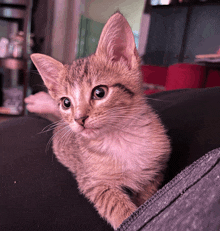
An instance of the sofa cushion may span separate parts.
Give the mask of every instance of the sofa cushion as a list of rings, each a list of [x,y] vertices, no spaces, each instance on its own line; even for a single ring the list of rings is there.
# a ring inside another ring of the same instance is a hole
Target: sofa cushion
[[[167,71],[167,67],[156,66],[148,65],[142,65],[141,68],[142,73],[143,77],[143,81],[146,83],[151,83],[153,84],[165,86],[166,80]]]
[[[179,63],[169,66],[167,73],[166,83],[165,86],[166,90],[171,90],[189,88],[200,88],[204,86],[204,84],[206,76],[206,70],[205,66],[194,64],[183,63]]]

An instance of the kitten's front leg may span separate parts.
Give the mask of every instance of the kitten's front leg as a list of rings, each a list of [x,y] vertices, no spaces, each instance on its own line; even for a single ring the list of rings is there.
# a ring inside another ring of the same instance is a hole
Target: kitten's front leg
[[[137,206],[130,200],[129,196],[122,191],[117,188],[100,187],[96,187],[93,192],[93,194],[91,191],[86,195],[94,204],[100,215],[104,218],[111,224],[114,229],[118,228],[120,224],[134,212],[137,208]]]

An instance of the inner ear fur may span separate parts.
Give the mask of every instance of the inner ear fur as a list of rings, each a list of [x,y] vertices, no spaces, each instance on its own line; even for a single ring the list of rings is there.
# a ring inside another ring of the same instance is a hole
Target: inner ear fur
[[[42,78],[45,84],[49,91],[49,92],[53,92],[57,90],[59,85],[60,74],[63,70],[64,69],[64,65],[60,62],[46,55],[35,53],[37,54],[32,54],[30,57],[36,67]]]
[[[116,62],[121,60],[126,61],[126,62],[129,67],[129,68],[133,68],[139,61],[139,57],[137,52],[134,38],[133,33],[130,27],[130,26],[124,16],[119,12],[118,12],[111,16],[110,18],[105,25],[101,34],[97,49],[95,54],[98,55],[104,55],[108,57],[111,61]]]

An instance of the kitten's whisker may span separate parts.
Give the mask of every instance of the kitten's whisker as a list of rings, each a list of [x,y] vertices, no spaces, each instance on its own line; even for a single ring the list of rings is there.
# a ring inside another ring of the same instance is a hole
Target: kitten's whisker
[[[133,116],[119,115],[121,116],[115,115],[117,116],[112,117],[117,119],[120,118],[120,119],[122,118],[138,121],[136,120],[141,121],[145,120],[142,118],[140,118]]]
[[[62,136],[59,141],[60,143],[62,141],[65,145],[69,137],[72,133],[71,127],[70,129],[69,126],[67,126],[64,128],[68,130],[62,135]]]
[[[68,124],[62,129],[64,132],[64,134],[60,134],[63,136],[59,139],[59,143],[61,142],[65,143],[63,144],[65,145],[67,141],[68,141],[70,136],[74,134],[74,133],[71,128],[70,128]]]
[[[131,116],[125,115],[112,115],[111,114],[110,119],[106,119],[107,115],[105,114],[104,114],[100,116],[91,120],[90,121],[91,125],[93,122],[94,124],[99,121],[104,119],[104,121],[109,122],[115,122],[119,120],[117,119],[126,119],[127,122],[129,122],[129,123],[126,124],[130,124],[135,122],[134,121],[144,122],[146,120],[140,116],[139,117],[130,115]],[[130,122],[129,121],[130,119]]]
[[[131,132],[129,132],[125,130],[121,129],[117,126],[115,126],[112,124],[108,124],[108,126],[110,126],[116,130],[126,134],[128,134],[132,136],[136,135],[134,136],[142,139],[146,139],[146,137],[144,136],[140,136]],[[127,127],[126,125],[125,128]]]
[[[62,131],[68,127],[68,123],[66,126],[62,128],[55,132],[51,138],[49,140],[46,146],[46,153],[49,149],[49,147],[51,143],[52,142],[54,137],[58,134],[62,132]],[[63,124],[65,124],[64,122]]]
[[[57,122],[54,122],[48,125],[42,129],[42,133],[43,132],[52,126],[54,127],[57,126],[58,123],[59,125],[60,121],[55,121]]]
[[[146,100],[151,100],[165,102],[172,102],[169,100],[163,100],[149,97],[146,96]]]
[[[137,112],[138,110],[138,115],[140,115],[144,113],[148,113],[148,111],[146,110],[144,110],[139,107],[135,108],[131,108],[133,109],[125,108],[118,108],[113,110],[109,110],[105,113],[109,115],[109,114],[113,115],[112,114],[114,115],[117,114],[117,116],[120,116],[120,112],[124,111],[123,112],[124,116],[127,116],[125,117],[130,116],[134,116],[135,119],[137,116]],[[130,115],[129,114],[130,112]]]
[[[46,146],[45,152],[47,153],[49,151],[50,145],[52,142],[54,135],[49,139],[49,140]]]
[[[64,146],[67,142],[68,142],[70,137],[71,137],[72,134],[73,136],[73,132],[69,127],[68,129],[61,139],[63,139]]]
[[[53,130],[58,124],[62,122],[61,120],[59,121],[57,121],[50,124],[43,128],[41,132],[37,133],[40,134]]]

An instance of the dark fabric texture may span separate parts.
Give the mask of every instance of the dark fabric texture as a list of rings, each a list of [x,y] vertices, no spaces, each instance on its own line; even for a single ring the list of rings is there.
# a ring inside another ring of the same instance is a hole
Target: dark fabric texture
[[[210,151],[219,147],[220,147],[220,106],[220,90],[219,86],[214,88],[196,89],[186,89],[162,92],[148,96],[148,101],[153,107],[161,119],[167,130],[167,133],[171,139],[172,149],[171,157],[168,166],[169,166],[166,172],[166,178],[164,183],[168,182],[187,166],[191,164],[205,154]]]
[[[118,230],[121,231],[167,231],[184,231],[188,230],[203,231],[216,231],[220,230],[220,149],[215,149],[207,154],[184,170],[152,197],[125,221]]]
[[[114,230],[101,219],[91,204],[79,193],[76,182],[71,173],[56,160],[56,158],[52,152],[51,147],[47,151],[47,144],[53,132],[41,132],[50,122],[39,117],[29,117],[15,119],[0,123],[0,153],[1,157],[0,166],[0,226],[0,231],[15,231],[19,230],[30,231],[68,231],[72,230],[80,231],[89,230],[93,231],[104,230]]]
[[[112,230],[112,228],[103,221],[90,203],[78,191],[76,182],[69,171],[57,161],[52,151],[50,145],[47,151],[47,145],[52,135],[52,131],[40,133],[50,122],[39,117],[31,116],[15,119],[0,123],[0,217],[0,231],[13,230],[43,230],[66,230]],[[209,151],[214,149],[220,147],[220,124],[219,120],[220,116],[220,88],[212,88],[210,89],[188,89],[164,92],[148,96],[148,101],[159,115],[167,130],[167,132],[170,137],[173,149],[166,173],[164,184],[168,182],[186,167]],[[133,224],[137,222],[139,226],[144,221],[133,220],[134,215],[129,222]],[[173,190],[172,184],[166,184],[167,192]],[[181,204],[175,204],[177,206],[172,211],[181,211]],[[158,207],[165,209],[173,204],[168,204],[165,208],[162,202]],[[157,213],[152,210],[152,217],[157,217]],[[211,189],[211,183],[203,185]],[[188,222],[191,227],[189,230],[193,230],[193,223]],[[151,225],[158,226],[155,219]],[[185,220],[184,210],[180,215]],[[218,214],[218,207],[213,208]],[[135,216],[143,214],[139,211]],[[147,203],[153,203],[151,198]],[[206,221],[208,222],[211,217],[207,217]],[[173,194],[175,198],[176,193],[174,190]],[[192,180],[196,176],[192,174]]]

